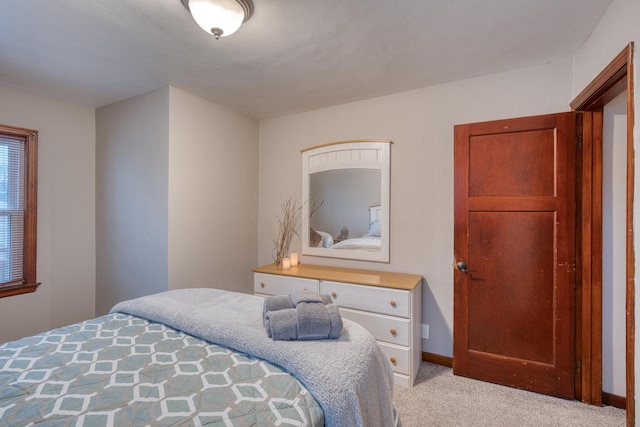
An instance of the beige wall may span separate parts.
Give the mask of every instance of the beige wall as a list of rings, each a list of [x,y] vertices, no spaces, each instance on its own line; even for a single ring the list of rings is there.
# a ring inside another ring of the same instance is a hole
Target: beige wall
[[[169,191],[169,289],[192,287],[212,287],[249,293],[253,291],[251,268],[257,264],[258,160],[258,122],[254,120],[176,88],[170,88]]]
[[[106,313],[116,302],[171,289],[193,287],[210,287],[247,292],[252,290],[251,269],[257,262],[257,185],[258,126],[256,121],[173,87],[164,88],[97,109],[97,267],[96,314]]]
[[[116,302],[168,290],[168,257],[168,165],[169,89],[164,88],[103,107],[96,111],[96,225],[97,247],[96,290],[96,315],[106,314]]]
[[[0,86],[0,124],[34,129],[39,132],[38,176],[38,213],[37,278],[42,284],[35,293],[4,298],[0,300],[0,343],[30,335],[93,317],[95,301],[95,117],[93,109],[65,103]]]
[[[430,339],[423,341],[423,350],[447,356],[452,356],[453,300],[453,131],[454,124],[565,111],[569,109],[572,70],[570,61],[555,63],[450,83],[373,99],[260,122],[260,172],[259,263],[271,263],[272,243],[281,198],[293,195],[301,199],[301,164],[300,149],[330,141],[369,138],[388,138],[394,141],[391,154],[391,263],[385,264],[304,256],[302,262],[416,273],[426,278],[423,302],[423,323],[430,325]],[[300,249],[300,241],[294,241],[292,251]]]
[[[621,51],[632,41],[636,41],[636,52],[638,48],[637,44],[640,37],[640,2],[636,0],[614,0],[603,17],[579,51],[574,56],[574,69],[572,99],[580,93],[611,61]]]

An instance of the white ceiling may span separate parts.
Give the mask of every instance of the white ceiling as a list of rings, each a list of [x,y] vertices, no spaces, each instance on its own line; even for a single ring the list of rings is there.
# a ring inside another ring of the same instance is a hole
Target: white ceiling
[[[0,0],[0,84],[85,106],[98,107],[168,85],[172,85],[256,118],[265,118],[320,108],[466,78],[545,63],[569,57],[581,47],[612,0],[254,0],[254,15],[235,34],[217,41],[198,27],[179,0]]]

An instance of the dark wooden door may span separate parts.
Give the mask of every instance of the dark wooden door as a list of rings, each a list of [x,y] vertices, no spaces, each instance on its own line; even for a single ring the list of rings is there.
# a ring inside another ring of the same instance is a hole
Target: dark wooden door
[[[575,224],[575,113],[562,113],[550,115],[459,125],[455,126],[454,170],[455,174],[455,251],[456,269],[454,283],[454,374],[566,398],[574,398]]]

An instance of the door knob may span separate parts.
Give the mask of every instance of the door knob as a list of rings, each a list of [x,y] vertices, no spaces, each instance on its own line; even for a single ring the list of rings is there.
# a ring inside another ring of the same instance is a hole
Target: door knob
[[[465,262],[461,261],[456,263],[456,268],[461,272],[465,273],[469,271]]]

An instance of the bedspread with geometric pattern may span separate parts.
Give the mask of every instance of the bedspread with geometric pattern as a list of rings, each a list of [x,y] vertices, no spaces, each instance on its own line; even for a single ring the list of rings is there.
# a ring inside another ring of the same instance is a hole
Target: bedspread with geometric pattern
[[[294,426],[320,426],[324,424],[322,409],[300,382],[274,364],[204,341],[163,325],[125,314],[116,313],[0,345],[0,426],[26,426],[32,424],[40,426],[160,426],[168,425],[251,426],[289,425]]]

